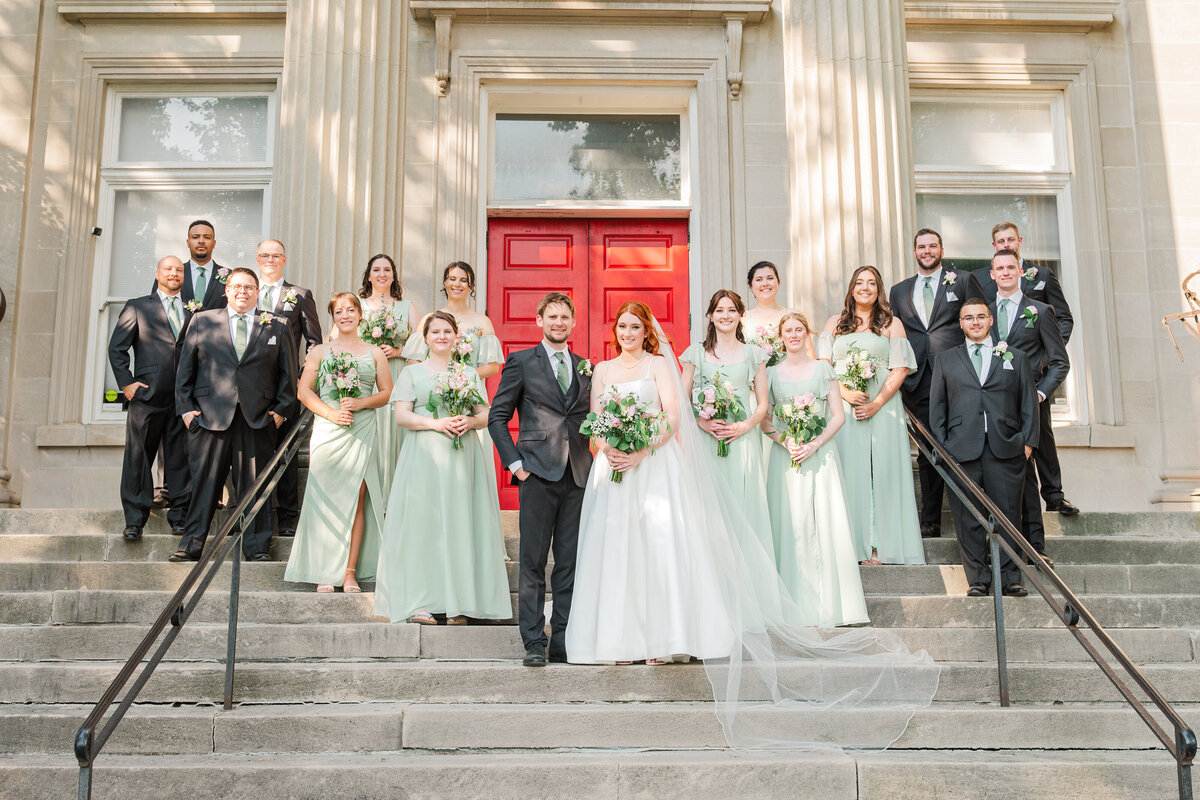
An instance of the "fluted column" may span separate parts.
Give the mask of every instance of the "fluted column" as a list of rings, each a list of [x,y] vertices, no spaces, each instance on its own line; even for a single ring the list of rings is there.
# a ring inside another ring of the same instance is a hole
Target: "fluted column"
[[[287,244],[289,280],[315,290],[319,306],[332,289],[357,288],[367,258],[377,251],[391,253],[399,264],[402,224],[405,76],[408,6],[406,0],[288,0],[284,71],[280,93],[280,124],[272,201],[272,232]]]
[[[791,180],[791,216],[792,276],[788,287],[794,302],[816,314],[832,312],[839,306],[850,271],[861,264],[876,264],[888,283],[905,273],[910,260],[908,243],[913,221],[912,165],[903,0],[782,0]]]

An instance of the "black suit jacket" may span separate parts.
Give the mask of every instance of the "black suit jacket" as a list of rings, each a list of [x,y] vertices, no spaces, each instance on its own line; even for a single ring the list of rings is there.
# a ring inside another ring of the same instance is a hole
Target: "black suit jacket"
[[[205,295],[201,302],[201,311],[227,307],[227,298],[225,294],[225,283],[218,279],[219,271],[226,268],[219,264],[214,260],[209,261],[205,268],[207,281]],[[185,303],[196,299],[193,281],[193,264],[188,258],[184,263],[184,282],[180,292]],[[157,281],[153,279],[151,289],[152,293],[158,288]]]
[[[1048,268],[1022,259],[1021,266],[1023,270],[1034,269],[1034,274],[1028,278],[1021,276],[1020,288],[1023,295],[1048,305],[1054,309],[1057,326],[1064,344],[1068,342],[1074,327],[1073,316],[1060,284],[1053,271]],[[997,287],[990,274],[990,267],[986,267],[974,272],[988,302],[993,303],[997,295]]]
[[[272,315],[281,318],[287,325],[292,356],[296,364],[301,364],[310,349],[322,343],[322,333],[317,309],[311,291],[283,280],[282,290],[275,299],[274,308],[269,310]],[[295,302],[285,302],[291,292],[295,292],[296,298]],[[303,349],[300,342],[304,343]]]
[[[1006,341],[1026,356],[1035,380],[1036,388],[1044,397],[1049,398],[1065,378],[1069,370],[1069,361],[1065,345],[1060,334],[1053,309],[1048,305],[1023,296],[1017,312],[1017,318],[1011,321]],[[997,301],[993,300],[989,306],[995,322],[992,329],[992,343],[1000,342],[997,312]],[[1029,308],[1037,316],[1032,320],[1027,320],[1022,316]]]
[[[238,407],[251,427],[260,429],[273,424],[268,411],[287,417],[294,413],[297,400],[295,373],[286,326],[282,320],[275,318],[265,324],[261,320],[262,312],[255,312],[256,320],[241,361],[236,358],[227,309],[215,309],[194,314],[182,345],[176,383],[176,411],[181,415],[195,410],[202,413],[193,423],[209,430],[221,431],[229,428]]]
[[[987,378],[981,386],[965,344],[939,355],[935,362],[930,393],[930,421],[932,435],[960,462],[974,461],[982,455],[985,443],[997,458],[1008,459],[1023,456],[1023,446],[1037,447],[1039,435],[1038,405],[1028,359],[1014,347],[1009,350],[1013,357],[1009,362],[993,354]]]
[[[180,306],[182,325],[179,339],[174,336],[159,294],[155,292],[149,295],[128,300],[123,308],[110,338],[108,353],[109,362],[119,387],[123,388],[136,381],[147,384],[147,388],[138,389],[133,399],[157,407],[172,406],[175,401],[175,382],[179,353],[191,317],[181,297]],[[133,352],[132,369],[130,355],[131,347]]]
[[[579,364],[584,360],[574,353],[570,354],[572,367],[575,371],[570,392],[563,394],[544,346],[540,343],[532,348],[511,353],[506,360],[489,415],[488,430],[505,467],[521,459],[524,469],[549,481],[560,481],[569,465],[576,485],[585,486],[592,461],[588,439],[579,430],[590,408],[591,377],[579,373]],[[519,419],[518,441],[514,444],[508,425],[515,411]]]
[[[914,275],[891,287],[889,300],[893,313],[901,320],[916,357],[917,368],[906,377],[903,388],[908,391],[916,391],[921,381],[923,371],[932,369],[935,358],[940,354],[964,342],[965,338],[959,323],[959,314],[962,304],[972,297],[984,295],[970,271],[944,268],[935,292],[934,305],[928,327],[924,325],[913,301],[912,295],[919,276]],[[953,283],[946,283],[948,275],[954,275]]]

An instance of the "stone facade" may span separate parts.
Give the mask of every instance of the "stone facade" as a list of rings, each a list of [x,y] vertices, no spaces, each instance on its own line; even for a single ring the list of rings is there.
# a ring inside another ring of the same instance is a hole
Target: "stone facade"
[[[354,3],[319,0],[0,0],[0,118],[0,231],[0,283],[9,299],[9,314],[0,324],[0,502],[28,506],[115,506],[123,431],[118,420],[97,418],[85,398],[97,382],[96,263],[104,238],[91,235],[105,206],[99,157],[110,125],[108,97],[123,88],[181,91],[208,84],[271,86],[278,118],[273,146],[269,234],[289,244],[289,277],[321,294],[354,285],[370,253],[394,253],[408,289],[426,310],[435,304],[441,265],[455,258],[486,265],[486,222],[490,214],[529,212],[488,206],[488,122],[496,109],[566,108],[681,108],[688,122],[691,306],[697,320],[709,293],[723,285],[742,289],[745,266],[764,257],[784,266],[787,298],[818,321],[836,309],[851,267],[874,262],[891,281],[911,272],[910,234],[919,225],[910,103],[914,93],[967,92],[976,97],[1038,91],[1061,98],[1070,186],[1061,203],[1072,262],[1067,286],[1078,324],[1071,344],[1081,413],[1058,429],[1067,496],[1087,510],[1149,510],[1200,507],[1200,342],[1179,330],[1182,364],[1158,320],[1185,308],[1179,281],[1200,266],[1200,172],[1197,46],[1200,6],[1189,0],[843,0],[364,0]],[[619,209],[562,207],[551,215],[626,213]]]

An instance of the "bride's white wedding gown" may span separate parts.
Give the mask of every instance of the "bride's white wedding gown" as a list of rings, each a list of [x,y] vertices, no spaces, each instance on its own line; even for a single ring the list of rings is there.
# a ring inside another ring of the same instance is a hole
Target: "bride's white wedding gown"
[[[567,657],[571,663],[605,663],[691,656],[706,659],[729,657],[735,641],[733,626],[718,587],[717,562],[706,538],[696,531],[706,521],[684,500],[682,450],[674,437],[626,473],[621,483],[612,483],[610,465],[602,453],[596,455],[588,481],[581,514],[572,607],[566,634]],[[649,368],[641,379],[608,385],[624,394],[633,392],[655,411],[661,410],[657,386]]]

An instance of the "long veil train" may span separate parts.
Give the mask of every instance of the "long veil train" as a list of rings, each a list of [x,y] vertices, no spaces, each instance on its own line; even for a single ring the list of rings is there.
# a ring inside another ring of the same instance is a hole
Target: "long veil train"
[[[684,454],[682,484],[686,509],[696,536],[705,538],[717,564],[726,566],[715,588],[733,623],[734,647],[728,659],[706,660],[704,666],[713,691],[717,716],[730,746],[871,749],[884,749],[902,735],[914,712],[931,704],[939,683],[940,668],[925,651],[911,652],[899,637],[888,631],[867,627],[821,631],[780,580],[769,586],[749,576],[773,574],[773,561],[749,530],[750,524],[729,498],[707,459],[692,456],[706,446],[683,388],[678,363],[668,354],[678,404],[678,438]],[[670,341],[655,318],[654,328],[662,343]]]

